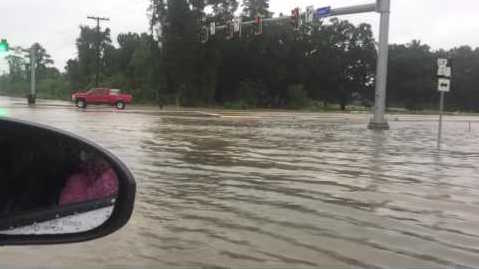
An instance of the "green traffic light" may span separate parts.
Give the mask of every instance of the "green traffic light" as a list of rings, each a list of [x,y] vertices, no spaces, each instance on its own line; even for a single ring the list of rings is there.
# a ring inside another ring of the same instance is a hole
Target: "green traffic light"
[[[9,45],[6,39],[2,39],[0,42],[0,53],[8,52],[9,50]]]

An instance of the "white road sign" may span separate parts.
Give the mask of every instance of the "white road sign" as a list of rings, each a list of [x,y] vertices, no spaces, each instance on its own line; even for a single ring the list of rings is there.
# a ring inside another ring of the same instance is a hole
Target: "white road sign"
[[[448,79],[441,78],[440,80],[439,78],[438,85],[438,90],[441,92],[450,92],[450,80]]]
[[[448,64],[448,60],[444,58],[439,58],[438,61],[438,65],[439,67],[443,66],[447,66]]]
[[[445,66],[439,66],[438,70],[438,74],[437,74],[438,76],[450,78],[452,75],[452,71],[451,67]]]
[[[211,22],[210,25],[210,35],[213,36],[216,34],[216,24],[215,22]]]

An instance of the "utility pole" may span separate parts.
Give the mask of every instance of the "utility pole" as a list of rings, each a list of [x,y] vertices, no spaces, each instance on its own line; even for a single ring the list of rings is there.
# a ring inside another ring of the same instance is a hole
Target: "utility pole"
[[[95,20],[97,23],[97,45],[96,52],[97,62],[96,82],[95,84],[97,88],[99,85],[99,79],[101,70],[100,57],[101,36],[100,21],[110,21],[110,19],[101,17],[88,16],[87,18],[93,20]]]
[[[30,92],[27,96],[27,101],[29,105],[34,105],[36,102],[36,80],[37,58],[37,54],[36,56],[37,48],[36,43],[35,43],[29,48],[31,49],[23,49],[22,47],[18,46],[11,46],[7,44],[7,50],[5,51],[13,51],[18,54],[23,53],[30,54],[30,70],[31,74],[30,79]]]

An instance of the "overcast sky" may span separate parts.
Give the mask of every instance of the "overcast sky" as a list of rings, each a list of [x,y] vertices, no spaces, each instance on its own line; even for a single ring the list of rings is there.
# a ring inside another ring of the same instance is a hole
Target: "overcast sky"
[[[90,21],[86,19],[88,15],[110,17],[112,21],[102,24],[111,28],[114,40],[119,32],[140,32],[148,30],[148,20],[146,14],[149,0],[13,0],[11,1],[1,1],[0,6],[1,14],[0,37],[5,38],[13,45],[28,47],[35,42],[41,43],[53,57],[56,66],[63,71],[67,60],[76,56],[75,40],[79,33],[79,24],[85,24],[94,25],[94,21]],[[479,46],[479,20],[476,15],[479,8],[479,0],[392,0],[391,29],[390,36],[391,42],[400,43],[408,42],[413,39],[419,39],[435,48],[449,48],[465,44],[475,47]],[[270,0],[271,9],[277,15],[281,12],[289,15],[291,9],[297,6],[303,8],[309,5],[339,7],[374,2],[374,0],[293,0]],[[379,20],[378,14],[361,14],[341,17],[356,23],[366,22],[373,25],[376,38]],[[0,70],[4,71],[6,64],[4,60],[0,62]]]

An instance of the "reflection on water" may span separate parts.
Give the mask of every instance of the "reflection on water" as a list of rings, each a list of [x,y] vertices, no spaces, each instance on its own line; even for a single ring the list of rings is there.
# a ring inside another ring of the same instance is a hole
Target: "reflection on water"
[[[431,268],[456,266],[478,267],[479,260],[479,131],[469,132],[464,122],[446,122],[444,151],[435,150],[435,122],[423,121],[391,122],[392,130],[386,133],[377,133],[365,129],[365,117],[353,116],[349,119],[303,114],[292,114],[286,117],[232,118],[176,117],[169,115],[133,113],[118,113],[93,109],[85,113],[72,109],[58,111],[43,109],[31,110],[15,108],[8,111],[13,116],[53,124],[93,139],[119,155],[132,169],[138,181],[139,191],[135,214],[128,227],[115,235],[98,241],[77,245],[44,248],[28,247],[28,253],[37,263],[48,262],[52,265],[79,264],[128,265],[151,267],[193,266],[292,267],[318,267]],[[26,249],[10,249],[0,252],[2,260],[29,262],[19,258]]]

